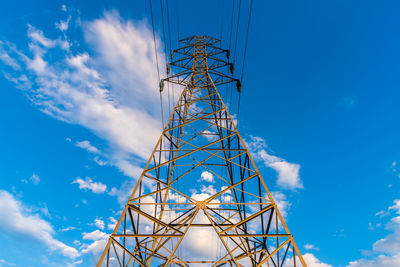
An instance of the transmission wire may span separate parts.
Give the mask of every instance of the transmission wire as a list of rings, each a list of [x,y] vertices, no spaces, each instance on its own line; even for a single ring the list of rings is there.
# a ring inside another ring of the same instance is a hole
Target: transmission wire
[[[232,0],[232,6],[231,21],[230,30],[229,43],[229,47],[228,49],[230,52],[231,48],[232,32],[233,28],[234,16],[235,4],[235,0]],[[228,103],[228,88],[226,91],[226,103]],[[231,104],[229,101],[228,112],[231,113]],[[232,82],[230,88],[231,95],[232,94],[233,86]]]
[[[250,6],[248,23],[246,35],[246,39],[244,52],[242,68],[241,79],[241,84],[243,84],[244,71],[245,67],[245,63],[247,48],[249,33],[250,26],[251,22],[252,10],[253,0],[250,0]],[[239,93],[238,102],[238,110],[237,121],[239,121],[240,107],[241,93]]]
[[[240,0],[239,3],[238,13],[237,20],[236,28],[235,43],[234,54],[233,61],[233,65],[235,65],[236,59],[237,44],[238,38],[238,34],[240,22],[241,5],[242,1],[243,0]],[[232,87],[233,85],[231,87],[230,98],[230,102],[231,110],[233,109],[232,100],[233,91]]]
[[[224,20],[224,6],[225,0],[222,0],[222,4],[221,15],[221,28],[220,35],[221,45],[222,43],[223,30],[224,26],[223,28],[224,22],[223,24]]]
[[[152,1],[151,0],[149,1],[150,7],[151,18],[152,24],[153,41],[154,43],[155,53],[157,68],[158,79],[159,83],[161,81],[159,67],[158,57],[156,41],[155,36],[154,22],[152,5]],[[164,121],[163,108],[162,95],[160,90],[160,95],[161,111],[162,127],[162,131],[164,128]]]
[[[177,36],[178,34],[177,44],[179,43],[180,35],[180,29],[179,25],[180,27],[179,23],[180,25],[179,15],[179,11],[178,6],[179,8],[178,1],[179,0],[176,0],[176,4],[177,18]]]
[[[163,31],[164,49],[165,60],[165,64],[168,64],[167,53],[167,44],[165,32],[164,17],[164,15],[163,0],[160,0],[161,11],[162,27]],[[171,115],[171,106],[170,95],[170,91],[169,82],[167,86],[168,87],[167,92],[168,100],[168,104],[169,118]]]

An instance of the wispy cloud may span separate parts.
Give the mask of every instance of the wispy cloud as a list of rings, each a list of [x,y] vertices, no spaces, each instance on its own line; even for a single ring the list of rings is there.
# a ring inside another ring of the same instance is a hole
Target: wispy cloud
[[[79,256],[79,252],[74,248],[69,246],[58,240],[54,236],[55,232],[50,223],[42,218],[37,214],[35,214],[20,201],[7,191],[0,190],[0,227],[3,233],[11,233],[21,237],[28,236],[46,245],[51,251],[57,251],[70,258],[75,258]]]
[[[69,19],[57,25],[64,31],[58,37],[50,38],[41,30],[29,24],[27,32],[29,52],[23,52],[8,42],[0,42],[0,60],[12,70],[5,73],[6,78],[27,92],[29,99],[43,112],[62,121],[83,126],[107,142],[108,146],[104,154],[105,160],[97,158],[96,162],[101,165],[108,163],[120,169],[125,175],[136,178],[141,172],[142,163],[148,158],[161,131],[157,85],[157,78],[152,34],[145,22],[123,20],[116,11],[106,12],[102,18],[81,24],[85,39],[91,51],[82,51],[80,44],[79,53],[75,41],[71,41],[65,36],[68,29],[65,23],[69,25],[76,20]],[[99,153],[89,142],[83,141],[79,146],[93,153]]]
[[[90,142],[86,140],[84,141],[76,142],[76,146],[86,150],[89,152],[96,154],[99,154],[100,152],[100,150],[94,146],[90,144]]]
[[[14,264],[2,259],[0,259],[0,266],[15,266],[15,264]]]
[[[36,174],[32,174],[29,179],[22,179],[21,181],[24,183],[28,184],[30,182],[34,184],[34,185],[38,185],[40,181],[40,177]]]
[[[304,247],[306,250],[314,250],[319,251],[320,250],[319,247],[314,246],[316,245],[310,244],[305,244]]]
[[[368,254],[372,257],[368,258],[363,258],[350,262],[348,266],[351,267],[365,267],[380,266],[391,267],[400,266],[400,200],[396,199],[393,203],[394,204],[387,209],[387,213],[392,213],[392,218],[386,224],[386,228],[392,232],[384,237],[376,241],[372,246],[372,251],[367,251],[366,254]]]
[[[265,140],[260,137],[250,136],[247,142],[248,149],[250,150],[255,157],[255,159],[264,163],[264,165],[273,169],[278,173],[277,185],[283,188],[294,190],[303,188],[303,183],[299,176],[300,165],[295,163],[291,163],[282,158],[269,154],[266,150],[267,146]]]

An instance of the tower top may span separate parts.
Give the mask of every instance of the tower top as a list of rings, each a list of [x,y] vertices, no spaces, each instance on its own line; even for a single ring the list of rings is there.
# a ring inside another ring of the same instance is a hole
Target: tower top
[[[195,42],[205,42],[210,45],[214,44],[221,41],[221,40],[205,35],[195,35],[179,40],[179,42],[186,44],[192,44]]]

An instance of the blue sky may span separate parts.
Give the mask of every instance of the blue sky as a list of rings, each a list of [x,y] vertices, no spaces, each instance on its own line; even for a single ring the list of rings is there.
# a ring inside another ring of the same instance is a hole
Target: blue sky
[[[0,163],[0,266],[90,266],[95,262],[131,189],[161,130],[157,77],[148,3],[144,1],[84,1],[24,1],[16,0],[0,3],[0,83],[2,95],[0,99]],[[246,140],[257,148],[253,152],[268,186],[285,212],[288,225],[310,266],[400,266],[400,148],[399,106],[400,68],[399,1],[342,1],[255,1],[250,32],[240,110],[239,130]],[[229,46],[231,1],[224,0],[225,12],[221,13],[222,1],[202,1],[201,5],[188,1],[170,0],[173,49],[176,45],[178,22],[180,38],[197,33],[219,37],[223,28],[223,46]],[[236,77],[240,75],[249,2],[243,0],[239,30]],[[160,60],[164,62],[159,1],[153,0]],[[232,114],[237,114],[237,94],[233,93]],[[284,168],[276,168],[271,158],[284,163]],[[229,88],[220,88],[224,96]]]

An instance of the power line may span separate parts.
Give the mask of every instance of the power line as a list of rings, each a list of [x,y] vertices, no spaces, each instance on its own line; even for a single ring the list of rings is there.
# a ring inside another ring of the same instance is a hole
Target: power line
[[[180,27],[179,23],[180,25],[179,14],[179,9],[178,0],[176,0],[176,4],[177,20],[177,33],[178,37],[177,44],[179,44],[180,34]]]
[[[240,81],[242,85],[243,83],[244,71],[245,67],[245,63],[247,48],[249,33],[251,21],[252,11],[253,0],[250,0],[250,6],[248,23],[247,28],[245,45],[244,52],[242,68],[241,78]],[[239,120],[240,108],[241,92],[239,92],[238,103],[238,116],[237,120]]]
[[[161,80],[160,75],[158,58],[157,47],[155,36],[154,20],[153,15],[152,2],[151,0],[149,1],[150,7],[151,18],[152,24],[153,42],[154,42],[155,54],[157,67],[158,81],[160,82]],[[161,89],[160,92],[160,97],[161,111],[162,127],[164,130],[164,124],[163,105],[162,98]]]
[[[234,52],[234,56],[233,63],[235,63],[237,47],[238,35],[239,28],[240,22],[241,5],[242,1],[240,0],[239,3],[238,14],[236,28],[235,46]]]
[[[172,49],[171,36],[170,21],[169,6],[169,0],[166,0],[167,14],[168,27],[169,39],[169,51],[173,50]]]
[[[223,29],[224,21],[224,6],[225,0],[222,0],[222,4],[221,15],[221,25],[220,38],[222,44]]]
[[[243,80],[243,79],[245,63],[247,48],[249,33],[250,26],[251,22],[252,8],[253,0],[250,0],[250,5],[249,16],[247,29],[246,36],[245,46],[243,60],[242,68],[241,79],[241,84]]]
[[[229,44],[229,50],[231,50],[231,46],[232,32],[234,17],[235,1],[236,0],[232,0],[233,4],[232,3],[232,8],[231,23],[230,31]]]
[[[160,0],[161,14],[162,24],[163,34],[164,46],[165,64],[168,64],[167,53],[167,42],[165,32],[164,15],[163,0]],[[169,117],[171,114],[171,104],[170,97],[169,82],[168,85],[167,93],[168,99],[168,105]],[[168,66],[167,68],[167,73],[168,71]]]
[[[238,34],[240,22],[241,5],[242,1],[240,0],[239,2],[238,13],[236,27],[235,44],[234,52],[233,63],[235,66],[236,58],[237,44],[238,38]],[[230,103],[231,107],[232,105],[232,100],[233,90],[231,86]]]
[[[232,34],[233,28],[234,16],[235,4],[235,0],[232,0],[232,4],[231,21],[230,29],[229,42],[229,47],[228,49],[230,53],[231,48]],[[232,98],[233,83],[232,85],[232,82],[229,89],[231,97]],[[229,103],[228,110],[230,114],[231,112],[231,100]],[[226,102],[228,102],[228,90],[226,90]]]

